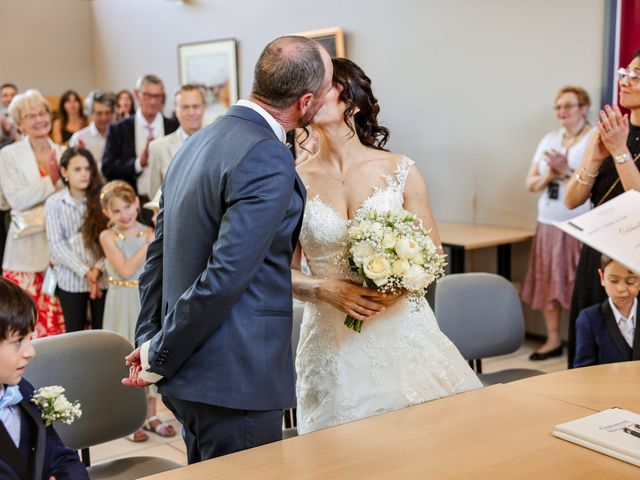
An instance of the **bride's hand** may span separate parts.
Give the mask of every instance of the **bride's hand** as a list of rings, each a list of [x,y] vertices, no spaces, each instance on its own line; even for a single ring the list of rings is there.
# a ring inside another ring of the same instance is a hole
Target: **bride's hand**
[[[404,296],[406,292],[396,293],[391,293],[379,294],[379,292],[373,292],[378,293],[379,296],[374,299],[373,300],[383,305],[387,308],[392,306]]]
[[[331,305],[335,308],[359,320],[368,320],[380,313],[386,308],[383,302],[391,297],[375,290],[359,286],[353,283],[346,281],[329,279],[323,281],[319,296],[321,300]]]

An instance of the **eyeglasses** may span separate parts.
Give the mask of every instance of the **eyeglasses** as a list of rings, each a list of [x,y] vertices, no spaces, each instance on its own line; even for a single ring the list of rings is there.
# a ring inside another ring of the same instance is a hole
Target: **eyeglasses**
[[[158,94],[154,94],[146,92],[141,92],[141,96],[146,99],[153,100],[163,100],[164,98],[164,93]]]
[[[618,81],[621,82],[625,79],[626,76],[627,80],[636,84],[640,82],[640,75],[634,71],[632,70],[628,70],[624,68],[619,68],[616,73],[618,78]]]
[[[564,110],[570,110],[576,107],[578,107],[582,105],[577,103],[575,104],[569,104],[555,105],[553,108],[553,110],[557,111]]]
[[[23,118],[27,120],[32,121],[40,117],[41,118],[48,117],[50,113],[45,110],[42,110],[37,113],[29,113],[24,115]]]

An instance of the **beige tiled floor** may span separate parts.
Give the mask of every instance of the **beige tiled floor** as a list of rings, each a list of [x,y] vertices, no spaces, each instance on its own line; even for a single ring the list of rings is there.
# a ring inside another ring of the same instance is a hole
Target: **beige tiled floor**
[[[91,449],[91,459],[93,464],[108,460],[129,456],[157,456],[169,459],[186,465],[186,449],[180,434],[180,426],[168,409],[159,400],[158,409],[159,417],[170,422],[179,433],[173,438],[163,438],[149,432],[149,441],[134,443],[124,439],[120,439],[99,445]],[[507,368],[532,368],[548,372],[560,371],[566,369],[566,353],[561,357],[539,362],[531,362],[527,358],[540,343],[527,341],[520,349],[512,354],[483,361],[483,371],[487,373]]]

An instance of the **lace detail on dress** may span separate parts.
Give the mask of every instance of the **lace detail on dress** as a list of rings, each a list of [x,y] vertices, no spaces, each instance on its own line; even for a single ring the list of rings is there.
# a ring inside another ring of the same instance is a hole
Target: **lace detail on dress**
[[[417,312],[404,298],[376,317],[365,323],[361,333],[354,332],[343,325],[345,314],[324,303],[308,302],[305,307],[296,359],[298,432],[304,433],[408,406],[482,386],[454,345],[440,331],[432,311],[425,300]],[[318,278],[349,278],[338,262],[344,251],[348,222],[317,195],[307,201],[300,237],[300,241],[312,275]],[[398,163],[394,173],[385,177],[386,186],[373,189],[371,194],[359,208],[379,211],[402,208],[404,188],[413,161],[405,157]]]

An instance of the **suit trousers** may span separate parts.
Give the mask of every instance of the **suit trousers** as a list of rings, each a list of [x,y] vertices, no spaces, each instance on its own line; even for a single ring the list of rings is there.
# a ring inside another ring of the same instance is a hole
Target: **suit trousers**
[[[174,414],[183,427],[183,438],[187,447],[188,463],[190,464],[277,441],[282,440],[282,426],[283,410],[270,410],[264,411],[242,410],[228,408],[183,400],[172,397],[162,396],[163,402]]]

